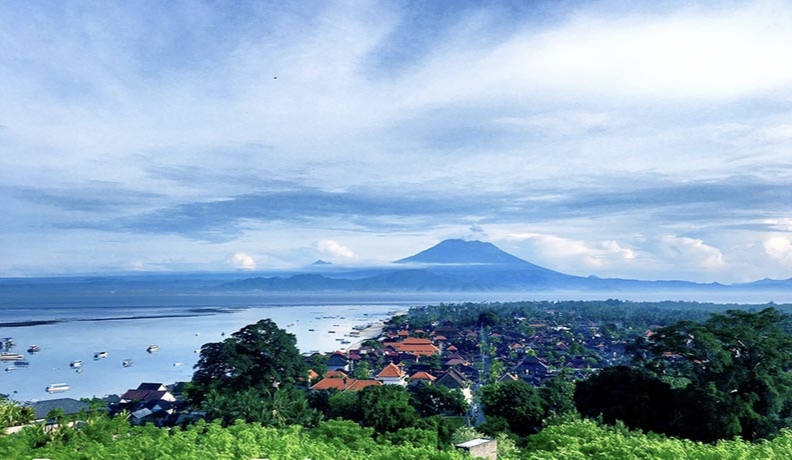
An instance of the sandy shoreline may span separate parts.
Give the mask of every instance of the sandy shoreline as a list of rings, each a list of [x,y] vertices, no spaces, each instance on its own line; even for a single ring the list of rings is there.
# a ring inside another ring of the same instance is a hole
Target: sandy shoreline
[[[359,349],[365,341],[372,339],[376,339],[380,337],[384,329],[385,321],[381,320],[372,323],[365,328],[359,331],[360,333],[359,337],[357,337],[357,341],[342,349],[342,351],[347,351]],[[387,321],[396,316],[404,315],[408,313],[407,311],[396,311],[391,314]]]

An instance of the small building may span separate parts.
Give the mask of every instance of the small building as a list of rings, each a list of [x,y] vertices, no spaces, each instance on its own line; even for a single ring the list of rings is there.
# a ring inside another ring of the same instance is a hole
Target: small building
[[[144,402],[162,400],[170,402],[174,402],[176,399],[169,391],[165,385],[160,383],[141,383],[136,390],[130,389],[121,396],[121,403]]]
[[[435,380],[435,384],[438,385],[444,386],[450,389],[466,389],[469,387],[469,383],[466,377],[455,369],[451,368]]]
[[[458,449],[468,452],[471,458],[482,458],[490,460],[497,460],[497,442],[495,439],[483,438],[478,438],[454,446]]]
[[[404,386],[407,384],[405,372],[398,366],[390,362],[385,368],[376,375],[375,379],[383,384],[394,384]]]
[[[72,398],[60,398],[55,399],[39,401],[26,404],[26,406],[32,408],[34,412],[34,421],[39,422],[45,421],[49,413],[55,410],[62,411],[62,415],[67,416],[77,414],[85,410],[89,410],[90,406],[88,403],[82,402]]]
[[[335,352],[331,355],[330,355],[326,364],[328,370],[332,370],[349,371],[349,361],[343,352]]]

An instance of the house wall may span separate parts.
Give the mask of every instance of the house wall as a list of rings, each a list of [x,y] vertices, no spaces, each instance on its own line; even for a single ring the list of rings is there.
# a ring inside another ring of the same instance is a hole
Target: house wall
[[[455,447],[469,452],[471,458],[481,458],[489,460],[497,460],[497,441],[493,439],[478,439],[461,444],[459,444]]]

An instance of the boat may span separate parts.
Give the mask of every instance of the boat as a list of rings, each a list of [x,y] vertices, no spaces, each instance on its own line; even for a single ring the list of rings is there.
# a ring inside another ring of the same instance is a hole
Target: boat
[[[28,367],[29,367],[30,363],[29,361],[18,361],[14,363],[14,366],[18,368],[21,367],[25,368]]]
[[[3,352],[1,353],[0,354],[0,361],[17,361],[24,360],[24,356],[18,353]]]
[[[99,351],[101,352],[95,352],[93,356],[94,359],[96,360],[106,358],[108,357],[108,352],[104,351]]]
[[[37,345],[31,345],[27,350],[28,353],[35,353],[40,351],[40,347]]]
[[[5,370],[6,372],[10,372],[15,370],[16,368],[13,366],[8,366],[10,367],[6,367]]]
[[[4,349],[9,349],[15,346],[15,341],[10,337],[7,337],[0,339],[0,346]]]
[[[82,367],[83,363],[79,360],[74,360],[76,361],[72,361],[69,366],[72,368],[78,368]]]
[[[127,359],[122,362],[123,367],[129,367],[133,364],[132,359]]]
[[[64,383],[57,383],[53,384],[50,384],[46,389],[47,392],[52,393],[63,392],[67,391],[71,388],[68,384]]]
[[[183,365],[183,363],[179,362],[174,362],[173,365],[175,367],[179,367]]]
[[[160,349],[158,345],[154,345],[152,344],[147,348],[147,352],[152,353],[158,352]]]

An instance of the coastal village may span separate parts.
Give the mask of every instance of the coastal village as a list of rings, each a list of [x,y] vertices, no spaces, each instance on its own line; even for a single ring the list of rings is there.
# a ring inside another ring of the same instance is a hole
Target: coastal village
[[[329,391],[354,392],[370,386],[389,385],[415,385],[421,382],[460,391],[468,402],[472,401],[474,391],[479,385],[507,380],[522,380],[538,386],[560,373],[571,379],[580,379],[601,368],[626,362],[627,340],[602,332],[599,324],[590,320],[561,325],[554,322],[534,322],[528,318],[513,319],[522,326],[461,327],[452,323],[415,327],[408,321],[409,315],[396,315],[386,322],[356,327],[338,341],[350,344],[347,348],[328,353],[305,353],[304,358],[310,369],[308,379],[302,386],[308,391]],[[134,424],[153,423],[159,426],[180,425],[201,417],[202,413],[191,409],[183,399],[184,382],[167,385],[159,382],[144,382],[120,395],[101,398],[111,414],[126,411]],[[90,408],[90,403],[70,397],[27,403],[35,412],[35,420],[41,422],[54,413],[69,415]]]

